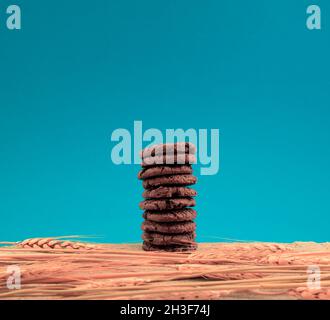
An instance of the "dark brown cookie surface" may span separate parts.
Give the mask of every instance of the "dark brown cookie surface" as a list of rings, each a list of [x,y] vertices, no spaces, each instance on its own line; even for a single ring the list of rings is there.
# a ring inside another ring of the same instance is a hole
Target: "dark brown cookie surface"
[[[164,154],[170,155],[179,153],[195,154],[196,150],[196,146],[194,144],[187,142],[180,142],[176,143],[160,144],[150,147],[146,148],[140,153],[140,157],[142,158],[147,157],[158,155],[166,155]]]
[[[188,207],[195,206],[196,204],[194,199],[192,198],[187,197],[185,198],[179,198],[157,199],[153,199],[145,200],[140,203],[140,208],[143,210],[156,210],[154,211],[163,210],[182,209]]]
[[[174,210],[170,210],[157,212],[153,211],[145,211],[143,214],[143,218],[147,220],[158,222],[176,222],[191,221],[195,219],[197,214],[195,210],[190,208],[185,208],[187,209]]]
[[[186,252],[193,251],[197,249],[197,243],[193,243],[186,245],[172,245],[162,246],[151,244],[148,242],[144,241],[142,246],[143,250],[148,251],[157,251],[176,252]]]
[[[178,165],[191,164],[196,163],[196,158],[194,155],[190,154],[177,154],[173,155],[165,155],[167,156],[158,155],[150,157],[143,158],[141,166],[143,167],[155,166],[160,165],[173,165],[180,164]]]
[[[195,210],[190,208],[185,208],[187,209],[174,210],[162,211],[158,212],[152,211],[145,211],[143,214],[143,218],[147,220],[158,222],[176,222],[191,221],[195,219],[197,214]]]
[[[191,175],[172,175],[168,176],[158,177],[148,179],[143,181],[143,187],[146,189],[150,189],[161,186],[170,185],[180,185],[185,186],[192,185],[196,183],[197,179],[195,176]]]
[[[142,230],[148,232],[171,233],[177,233],[175,234],[184,233],[190,233],[195,231],[196,227],[195,222],[190,221],[188,222],[166,223],[161,223],[145,220],[142,225]]]
[[[187,245],[191,244],[195,242],[196,235],[195,232],[183,234],[164,234],[156,233],[144,232],[142,236],[142,239],[146,242],[156,245]]]
[[[138,178],[142,180],[147,179],[153,177],[168,175],[187,174],[192,174],[193,171],[191,166],[189,165],[175,165],[169,166],[163,165],[165,166],[157,166],[145,168],[141,170],[138,174]]]
[[[143,193],[143,197],[147,199],[169,198],[188,197],[193,197],[197,195],[196,191],[190,188],[177,186],[172,186],[164,187],[166,186],[161,186],[154,189],[146,190]]]

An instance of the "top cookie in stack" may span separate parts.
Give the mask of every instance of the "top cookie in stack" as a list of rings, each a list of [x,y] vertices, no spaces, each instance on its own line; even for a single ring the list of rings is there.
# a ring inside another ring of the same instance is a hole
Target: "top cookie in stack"
[[[143,233],[143,250],[184,251],[196,249],[195,234],[195,224],[193,221],[196,216],[196,211],[190,208],[195,206],[195,201],[196,191],[187,186],[195,184],[197,179],[192,174],[192,169],[191,164],[196,162],[195,154],[196,148],[192,143],[176,143],[174,144],[168,144],[156,145],[145,149],[141,152],[142,164],[142,168],[137,177],[143,181],[143,186],[145,190],[143,194],[145,200],[140,203],[140,208],[145,210],[143,216],[145,220],[142,225]]]

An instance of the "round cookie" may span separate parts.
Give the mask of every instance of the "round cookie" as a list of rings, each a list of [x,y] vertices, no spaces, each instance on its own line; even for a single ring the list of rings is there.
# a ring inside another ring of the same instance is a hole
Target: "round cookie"
[[[150,189],[161,186],[168,185],[180,185],[185,186],[192,185],[196,183],[197,179],[195,176],[191,175],[172,175],[168,176],[158,177],[148,179],[143,181],[143,185],[144,189]]]
[[[193,197],[197,195],[196,191],[190,188],[177,186],[167,186],[169,187],[163,186],[161,186],[154,189],[146,190],[144,191],[142,196],[147,199],[169,198],[186,197]]]
[[[156,210],[154,211],[163,210],[182,209],[188,207],[195,206],[196,204],[194,199],[192,198],[187,197],[185,198],[177,198],[159,199],[155,199],[145,200],[140,203],[140,208],[143,210]]]
[[[195,219],[197,214],[195,210],[194,209],[186,208],[187,209],[175,210],[163,211],[159,212],[149,211],[145,211],[143,214],[143,218],[150,221],[159,222],[176,222],[191,221]]]
[[[171,154],[184,153],[191,154],[195,154],[196,150],[196,146],[193,144],[189,142],[180,142],[176,143],[171,143],[154,145],[154,146],[146,148],[140,152],[140,156],[141,158],[153,156],[158,155]]]
[[[157,156],[143,158],[141,166],[144,167],[154,166],[161,165],[174,165],[178,164],[182,165],[187,164],[191,164],[196,163],[196,158],[194,155],[190,154],[175,154],[173,155],[155,155]]]
[[[188,245],[176,245],[160,246],[151,244],[145,241],[144,241],[142,246],[143,250],[148,251],[156,251],[175,252],[186,252],[193,251],[197,249],[197,243],[193,243]]]
[[[138,178],[141,180],[147,179],[152,177],[168,175],[187,174],[192,174],[193,171],[191,166],[189,165],[173,165],[171,166],[160,166],[148,167],[141,170],[138,174]]]
[[[181,233],[189,233],[194,232],[196,228],[196,224],[192,221],[186,222],[164,223],[161,223],[145,220],[142,224],[142,230],[147,232],[172,233],[176,234]]]
[[[183,234],[166,234],[154,233],[144,232],[142,236],[142,238],[144,241],[154,245],[188,245],[195,242],[196,234],[195,232]]]

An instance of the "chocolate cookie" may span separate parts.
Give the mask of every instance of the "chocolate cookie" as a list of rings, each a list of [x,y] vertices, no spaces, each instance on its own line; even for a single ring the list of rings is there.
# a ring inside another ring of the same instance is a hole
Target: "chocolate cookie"
[[[172,175],[168,176],[158,177],[148,179],[143,181],[143,187],[146,189],[150,189],[161,186],[168,185],[179,185],[186,186],[191,185],[196,183],[197,179],[195,176],[189,175]]]
[[[195,242],[196,235],[195,232],[183,234],[164,234],[156,233],[144,232],[142,236],[142,238],[144,241],[154,245],[187,245],[191,244]]]
[[[142,167],[156,166],[159,165],[173,165],[178,164],[182,165],[187,164],[191,164],[196,163],[196,158],[194,155],[190,154],[176,154],[174,155],[158,155],[150,157],[143,158],[142,164]]]
[[[184,208],[194,206],[196,205],[195,200],[192,198],[187,197],[185,198],[179,198],[159,199],[155,199],[145,200],[140,203],[140,208],[143,210],[157,210],[155,211],[162,210],[182,209]]]
[[[176,245],[160,246],[152,244],[151,244],[148,242],[144,241],[142,246],[143,250],[148,251],[157,251],[176,252],[186,252],[193,251],[197,249],[197,243],[193,243],[186,245]]]
[[[142,180],[153,177],[168,175],[187,174],[192,174],[193,171],[191,166],[189,165],[174,165],[170,166],[157,166],[145,168],[141,170],[138,174],[138,178]]]
[[[174,234],[183,233],[189,233],[194,232],[196,227],[195,222],[190,221],[188,222],[163,223],[162,223],[161,223],[145,220],[142,225],[142,230],[148,232],[171,233],[169,234],[176,233]]]
[[[196,148],[194,144],[187,142],[180,142],[176,143],[160,144],[147,148],[146,148],[140,153],[140,157],[143,158],[158,155],[166,155],[164,154],[170,155],[184,153],[191,154],[195,154],[196,150]]]
[[[148,199],[152,198],[152,199],[165,198],[169,198],[188,197],[193,197],[197,195],[196,191],[190,188],[177,186],[173,186],[165,187],[161,186],[154,189],[146,190],[143,193],[143,197]]]
[[[143,218],[146,220],[158,222],[176,222],[191,221],[195,219],[196,217],[196,211],[193,209],[187,208],[185,209],[177,210],[159,211],[161,212],[149,211],[145,211],[143,214]]]

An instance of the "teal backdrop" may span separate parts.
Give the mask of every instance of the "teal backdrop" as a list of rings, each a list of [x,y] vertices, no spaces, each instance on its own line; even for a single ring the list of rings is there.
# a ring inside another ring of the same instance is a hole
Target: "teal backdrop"
[[[198,176],[198,241],[220,241],[227,239],[274,241],[329,241],[330,216],[330,2],[326,0],[252,0],[212,0],[204,1],[184,0],[96,1],[58,0],[4,1],[0,6],[0,240],[14,241],[32,237],[55,236],[78,234],[101,236],[96,241],[119,242],[140,242],[141,211],[138,207],[142,192],[141,182],[137,180],[138,165],[115,166],[111,161],[111,132],[117,128],[133,129],[133,120],[142,120],[145,128],[216,128],[220,128],[221,170],[216,176]],[[6,7],[11,4],[20,4],[22,12],[22,31],[9,31],[6,27]],[[322,9],[322,29],[311,31],[306,28],[306,7],[317,3]]]

